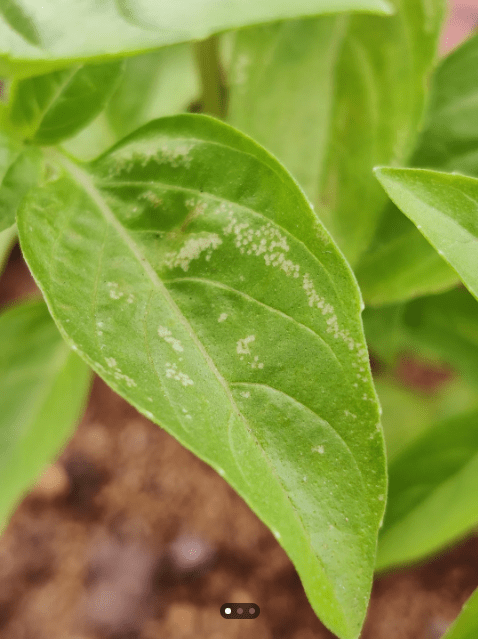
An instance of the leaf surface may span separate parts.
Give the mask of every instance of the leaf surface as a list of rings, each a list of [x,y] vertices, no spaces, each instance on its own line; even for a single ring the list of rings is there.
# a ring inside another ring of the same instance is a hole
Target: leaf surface
[[[3,59],[0,68],[2,74],[33,75],[71,64],[75,61],[97,60],[112,56],[122,57],[152,50],[163,46],[205,38],[212,34],[249,25],[333,12],[360,11],[387,13],[391,11],[391,5],[384,0],[270,0],[214,2],[207,0],[180,0],[173,2],[169,0],[109,0],[99,3],[95,0],[76,0],[66,3],[61,0],[44,0],[43,5],[34,0],[3,0],[0,4],[0,13],[3,19],[0,23],[0,55]]]
[[[274,533],[295,564],[313,608],[327,626],[343,639],[358,637],[370,594],[378,527],[384,511],[386,480],[383,438],[360,317],[362,302],[352,273],[288,172],[259,145],[223,123],[205,116],[181,115],[154,121],[132,134],[89,165],[79,166],[54,154],[50,161],[60,163],[56,179],[44,184],[22,207],[18,220],[22,251],[61,332],[104,380],[147,417],[159,424],[224,477]]]
[[[280,159],[300,183],[328,229],[353,266],[371,241],[387,198],[374,182],[372,170],[379,163],[397,165],[405,163],[413,149],[424,106],[426,80],[433,64],[443,13],[443,1],[419,2],[412,0],[398,0],[394,2],[396,13],[393,17],[365,15],[331,16],[244,29],[227,37],[233,40],[230,53],[228,121],[260,142]]]
[[[478,297],[478,179],[457,175],[419,169],[377,168],[374,173],[392,200],[414,223],[423,235],[438,252],[458,274],[463,282],[474,296]]]
[[[430,97],[423,129],[410,165],[414,167],[433,169],[450,172],[454,171],[478,178],[478,36],[473,36],[443,59],[432,76]],[[443,291],[455,286],[458,280],[456,273],[440,256],[404,215],[390,202],[386,209],[371,247],[363,257],[355,272],[367,304],[387,304]]]
[[[15,222],[16,213],[21,202],[30,188],[32,188],[38,181],[42,167],[42,155],[39,149],[32,147],[24,147],[15,157],[6,171],[1,182],[0,189],[0,231],[11,227]]]
[[[443,639],[474,639],[478,633],[478,590],[475,590],[469,599],[465,603],[460,614],[452,625],[443,637]]]
[[[2,274],[5,266],[9,255],[14,243],[17,233],[16,225],[12,225],[11,227],[4,230],[0,232],[0,277]]]
[[[377,565],[378,570],[398,564],[402,564],[425,557],[464,536],[478,522],[478,505],[476,499],[478,488],[478,410],[440,422],[428,430],[392,461],[389,467],[389,492],[387,510],[379,538]]]
[[[22,138],[41,145],[50,145],[72,136],[94,119],[101,111],[118,84],[123,68],[121,60],[110,63],[85,66],[76,66],[29,78],[14,81],[10,88],[10,98],[8,107],[5,111],[2,124],[5,129]]]
[[[0,481],[2,488],[0,500],[0,530],[4,527],[18,502],[31,486],[46,464],[51,463],[71,435],[84,407],[91,380],[90,368],[63,341],[43,301],[34,301],[15,306],[0,313]]]

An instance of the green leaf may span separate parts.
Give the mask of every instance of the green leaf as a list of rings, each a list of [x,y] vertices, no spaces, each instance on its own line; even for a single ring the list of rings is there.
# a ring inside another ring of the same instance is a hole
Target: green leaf
[[[52,461],[70,437],[84,407],[91,380],[90,370],[80,358],[65,344],[54,324],[43,301],[35,301],[11,307],[0,315],[0,483],[2,487],[0,499],[0,530],[4,527],[23,494],[29,489],[46,464]]]
[[[283,23],[240,31],[232,36],[230,57],[228,121],[257,140],[277,156],[298,180],[329,230],[352,266],[371,241],[387,198],[373,179],[372,168],[378,164],[404,164],[411,154],[423,112],[427,78],[434,60],[443,14],[443,0],[421,3],[411,0],[395,0],[396,15],[392,17],[358,15],[332,17]]]
[[[184,0],[173,2],[169,0],[117,0],[99,3],[95,0],[76,0],[66,3],[61,0],[51,0],[45,8],[36,0],[1,0],[0,10],[5,21],[0,23],[0,74],[34,75],[68,65],[75,61],[98,60],[113,56],[122,57],[152,50],[163,46],[205,38],[212,34],[249,25],[333,12],[360,11],[388,13],[392,10],[391,4],[384,0],[257,0],[253,2],[238,0],[212,3],[208,0]]]
[[[456,289],[441,295],[420,298],[406,305],[402,314],[402,329],[409,343],[413,345],[418,345],[423,349],[427,349],[429,353],[436,355],[449,362],[465,376],[473,385],[478,385],[478,303],[466,289]]]
[[[153,119],[185,111],[191,102],[199,96],[200,91],[191,44],[182,44],[163,48],[154,52],[127,59],[124,76],[118,88],[107,105],[106,113],[109,121],[118,138],[123,137]]]
[[[42,168],[42,154],[40,150],[33,147],[25,147],[11,164],[4,175],[0,187],[0,231],[10,228],[15,222],[16,213],[21,202],[30,188],[37,184]]]
[[[377,564],[378,571],[396,564],[406,563],[429,555],[462,537],[478,522],[478,504],[476,498],[478,487],[478,409],[444,421],[429,429],[398,456],[389,466],[389,493],[387,509],[382,530],[380,531]]]
[[[423,130],[410,166],[456,172],[478,177],[478,109],[478,36],[473,36],[441,61],[432,78],[428,108]],[[417,230],[413,223],[403,216],[393,203],[389,203],[371,247],[363,257],[355,272],[366,302],[370,304],[387,304],[446,290],[456,285],[458,279],[456,273],[440,256]]]
[[[465,603],[460,614],[444,636],[443,639],[475,639],[478,633],[478,588]]]
[[[30,78],[14,81],[10,88],[10,101],[3,117],[3,128],[20,137],[41,145],[50,145],[72,136],[94,119],[104,108],[109,98],[117,86],[124,66],[120,60],[111,63],[85,66],[77,66]]]
[[[18,220],[22,251],[61,332],[98,374],[119,394],[221,474],[275,534],[297,568],[311,605],[326,625],[342,639],[356,639],[363,623],[371,588],[378,527],[384,511],[386,479],[383,438],[360,317],[362,302],[351,270],[316,217],[293,179],[274,158],[250,139],[217,120],[200,115],[181,115],[154,121],[132,134],[91,164],[80,167],[51,152],[51,161],[59,163],[56,180],[44,184],[22,207]]]
[[[0,231],[0,276],[2,274],[15,240],[17,233],[16,225],[15,225],[2,231]]]
[[[105,111],[102,111],[99,115],[93,122],[83,129],[75,136],[66,140],[61,144],[61,148],[74,157],[82,161],[89,161],[97,157],[120,139],[112,129],[109,121],[106,116]]]
[[[374,173],[392,200],[414,223],[423,235],[438,252],[456,271],[463,282],[474,296],[478,295],[478,179],[433,171],[418,169],[377,168]]]

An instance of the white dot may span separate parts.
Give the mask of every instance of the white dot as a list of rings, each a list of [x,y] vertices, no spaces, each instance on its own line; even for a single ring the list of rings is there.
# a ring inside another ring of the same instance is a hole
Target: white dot
[[[225,614],[231,614],[231,608],[226,608],[225,610]]]

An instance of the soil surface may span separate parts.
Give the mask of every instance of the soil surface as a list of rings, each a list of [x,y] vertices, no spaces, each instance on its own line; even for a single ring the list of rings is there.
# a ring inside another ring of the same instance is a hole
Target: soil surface
[[[96,376],[86,412],[70,442],[19,505],[0,541],[0,639],[329,639],[334,636],[319,622],[307,599],[295,569],[272,534],[222,478],[159,427],[148,421]],[[476,534],[432,561],[376,578],[362,638],[367,639],[439,639],[478,584],[478,538]],[[0,282],[0,307],[39,293],[16,246]],[[477,2],[458,2],[442,39],[442,51],[454,47],[466,34],[478,17]],[[397,372],[404,382],[429,390],[449,380],[449,371],[428,369],[405,357]],[[262,613],[254,620],[223,619],[218,612],[223,602],[256,602]]]

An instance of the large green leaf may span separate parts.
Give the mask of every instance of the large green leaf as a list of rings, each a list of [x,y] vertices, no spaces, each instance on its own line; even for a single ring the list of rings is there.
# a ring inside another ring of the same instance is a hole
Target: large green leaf
[[[106,111],[108,119],[119,139],[130,133],[150,120],[184,111],[194,99],[199,97],[200,89],[194,61],[193,48],[190,44],[182,44],[163,48],[157,51],[127,59],[125,71],[121,83],[109,102]]]
[[[475,639],[478,634],[478,588],[465,603],[460,614],[444,636],[443,639]]]
[[[31,486],[46,464],[51,462],[71,435],[84,407],[91,380],[90,369],[67,345],[61,337],[43,301],[36,300],[9,308],[0,315],[0,527],[1,531],[19,500]]]
[[[276,155],[296,177],[349,261],[353,265],[371,240],[387,198],[373,179],[372,168],[378,164],[400,165],[406,162],[413,149],[417,132],[423,113],[427,78],[434,60],[444,7],[443,1],[421,2],[414,0],[395,0],[396,15],[392,17],[356,15],[304,20],[242,30],[233,35],[230,67],[228,121],[253,137]]]
[[[384,511],[386,483],[383,437],[360,316],[363,307],[353,274],[309,206],[300,189],[281,165],[255,142],[215,119],[197,115],[181,115],[154,121],[137,131],[92,163],[81,167],[51,152],[58,173],[23,205],[18,220],[21,248],[61,333],[114,390],[219,472],[274,533],[295,564],[313,609],[340,638],[357,638],[366,612],[372,579],[378,527]]]
[[[16,213],[21,202],[30,188],[37,184],[42,168],[42,154],[40,150],[34,147],[24,147],[11,163],[3,177],[0,187],[0,231],[10,228],[15,222]]]
[[[54,144],[75,134],[95,118],[101,111],[118,84],[123,68],[121,60],[110,63],[85,66],[80,65],[29,78],[17,80],[11,84],[9,104],[3,115],[2,127],[20,137],[41,145]]]
[[[0,232],[0,275],[2,274],[7,260],[10,252],[15,240],[17,232],[16,225],[12,225],[11,227],[4,230]]]
[[[473,36],[441,61],[432,78],[429,103],[423,131],[411,162],[411,166],[452,172],[456,171],[468,175],[478,177],[478,36]],[[389,203],[372,245],[355,271],[366,302],[372,304],[386,304],[446,290],[455,285],[458,280],[456,273],[441,257],[393,203]]]
[[[392,200],[414,223],[423,235],[438,252],[456,271],[463,282],[474,296],[478,297],[478,179],[463,176],[420,169],[377,168],[374,173]]]
[[[426,556],[466,535],[478,522],[478,503],[476,499],[478,488],[478,409],[468,413],[443,421],[427,431],[393,460],[389,467],[389,492],[387,509],[383,526],[380,532],[377,562],[378,571],[396,564],[406,563]]]
[[[99,3],[95,0],[74,0],[67,2],[58,0],[1,0],[0,5],[0,54],[1,58],[0,73],[7,74],[33,75],[67,65],[72,61],[102,59],[112,55],[117,56],[133,55],[167,45],[205,38],[211,34],[248,25],[325,13],[360,10],[387,14],[391,8],[387,0],[269,0],[214,2],[210,0],[139,0],[110,0]]]

